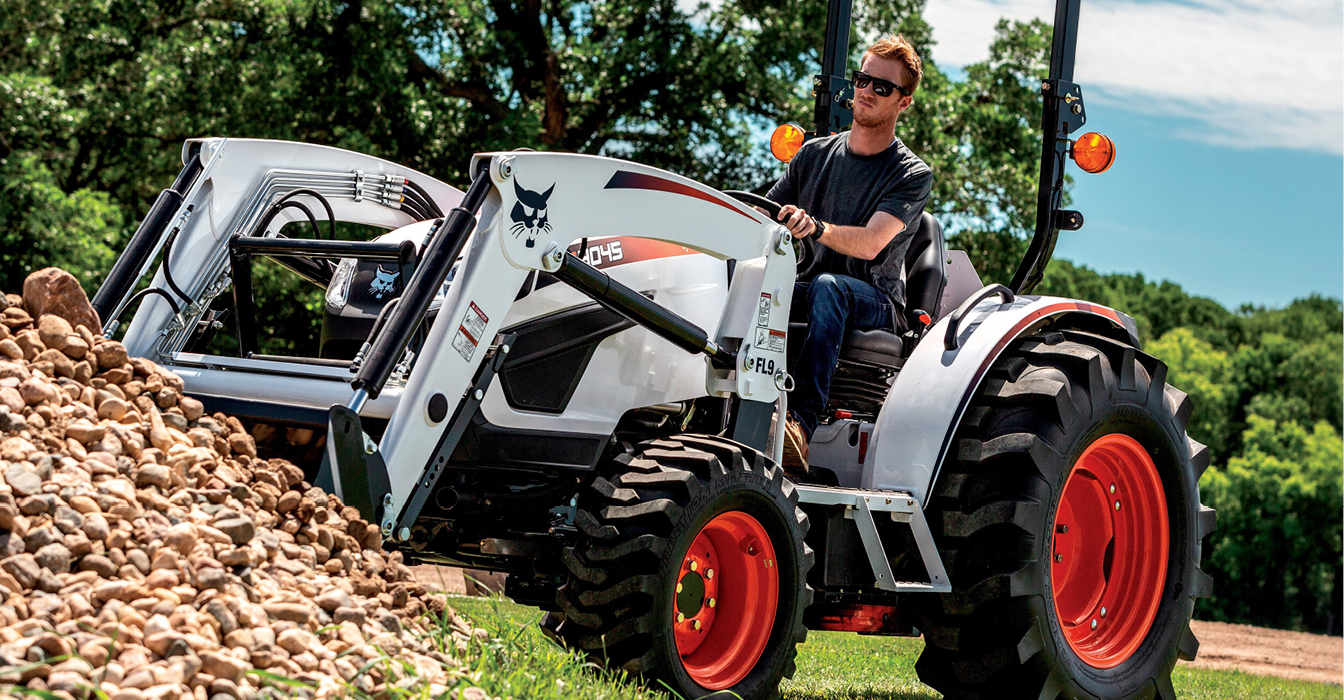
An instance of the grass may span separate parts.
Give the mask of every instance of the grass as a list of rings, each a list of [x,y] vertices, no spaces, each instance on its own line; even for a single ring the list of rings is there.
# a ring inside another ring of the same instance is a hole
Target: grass
[[[492,634],[492,640],[483,648],[476,648],[467,656],[476,684],[494,696],[509,698],[629,698],[653,700],[667,698],[666,694],[641,688],[622,675],[603,670],[558,647],[542,634],[535,624],[541,615],[535,608],[518,605],[502,598],[449,597],[449,605]],[[784,700],[936,700],[941,695],[919,682],[913,666],[923,645],[919,639],[872,637],[833,632],[810,632],[806,643],[799,648],[798,675],[781,686]],[[1194,700],[1293,700],[1340,699],[1342,690],[1336,685],[1284,680],[1229,671],[1194,670],[1178,666],[1172,678],[1179,697]]]

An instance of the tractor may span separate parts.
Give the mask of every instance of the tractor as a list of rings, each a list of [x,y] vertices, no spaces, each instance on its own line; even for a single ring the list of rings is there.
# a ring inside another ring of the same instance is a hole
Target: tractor
[[[824,422],[810,439],[811,469],[805,477],[785,477],[775,417],[784,415],[792,382],[790,342],[807,329],[789,321],[794,279],[815,252],[773,219],[780,205],[748,192],[720,191],[666,171],[614,158],[523,150],[475,154],[465,190],[380,158],[317,145],[233,138],[189,139],[178,179],[158,197],[92,300],[109,336],[119,332],[129,350],[173,369],[205,407],[256,423],[313,430],[326,437],[306,474],[381,527],[384,543],[412,560],[507,572],[507,596],[543,610],[548,632],[594,658],[688,697],[775,697],[809,629],[925,638],[917,673],[925,683],[955,698],[1174,698],[1171,669],[1198,651],[1189,623],[1196,598],[1210,594],[1211,578],[1200,569],[1202,542],[1216,524],[1213,510],[1200,505],[1198,479],[1209,463],[1206,448],[1186,435],[1192,401],[1166,382],[1167,367],[1141,349],[1135,322],[1122,312],[1084,301],[1034,295],[1060,232],[1081,227],[1082,214],[1061,209],[1066,161],[1096,172],[1110,165],[1115,146],[1098,134],[1075,135],[1086,120],[1081,88],[1072,81],[1080,0],[1058,0],[1048,80],[1044,81],[1037,226],[1028,251],[1009,284],[983,285],[964,252],[946,250],[941,228],[926,212],[904,263],[910,310],[902,331],[849,331],[844,342]],[[261,256],[323,289],[321,345],[313,358],[260,353],[253,264]],[[812,134],[833,134],[849,124],[849,0],[831,0]],[[322,218],[385,230],[368,241],[322,236]],[[220,333],[236,333],[237,355],[210,351]],[[313,238],[280,235],[289,223],[312,224]]]

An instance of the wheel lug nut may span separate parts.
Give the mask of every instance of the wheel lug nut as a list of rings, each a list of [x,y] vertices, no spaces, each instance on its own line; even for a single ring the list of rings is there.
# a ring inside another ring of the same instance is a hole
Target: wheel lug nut
[[[714,570],[712,569],[707,569],[706,571],[705,578],[708,579],[713,579],[714,575]]]
[[[1109,487],[1109,492],[1113,495],[1116,491],[1116,486],[1113,482]]]
[[[708,599],[708,605],[710,608],[714,608],[716,604],[716,599],[712,597]]]
[[[696,561],[692,560],[690,563],[689,567],[691,571],[695,571],[698,569],[698,565]]]
[[[684,614],[680,612],[678,612],[676,616],[676,622],[679,624],[683,622],[685,618]]]
[[[683,590],[683,584],[679,582],[676,586],[676,593],[680,594]]]
[[[1091,628],[1092,630],[1096,630],[1098,626],[1098,621],[1094,618],[1091,622]]]
[[[693,621],[693,628],[698,632],[701,628],[701,621],[697,619]]]
[[[1055,556],[1055,560],[1058,564],[1059,563],[1063,561],[1063,555],[1057,553]]]
[[[1058,532],[1063,534],[1064,533],[1068,533],[1069,529],[1067,524],[1061,524],[1058,528]]]
[[[1107,614],[1107,608],[1103,607],[1102,607],[1100,611],[1100,617],[1105,618]]]
[[[1121,502],[1117,500],[1114,505],[1114,509],[1118,512],[1121,508]]]

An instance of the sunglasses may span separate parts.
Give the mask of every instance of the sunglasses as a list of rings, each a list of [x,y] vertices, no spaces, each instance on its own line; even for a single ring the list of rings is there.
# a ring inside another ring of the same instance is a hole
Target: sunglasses
[[[854,70],[851,79],[856,90],[866,88],[871,84],[875,94],[881,97],[891,96],[893,90],[898,91],[905,96],[911,96],[911,92],[908,88],[889,81],[877,78],[861,71]]]

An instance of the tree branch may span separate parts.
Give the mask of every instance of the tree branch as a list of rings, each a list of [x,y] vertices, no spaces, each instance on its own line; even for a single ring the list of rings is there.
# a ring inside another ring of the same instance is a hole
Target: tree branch
[[[439,71],[428,65],[413,48],[408,51],[409,57],[408,68],[412,76],[420,83],[430,82],[445,96],[467,99],[495,119],[502,119],[507,112],[507,108],[486,86],[473,83],[451,81]]]

